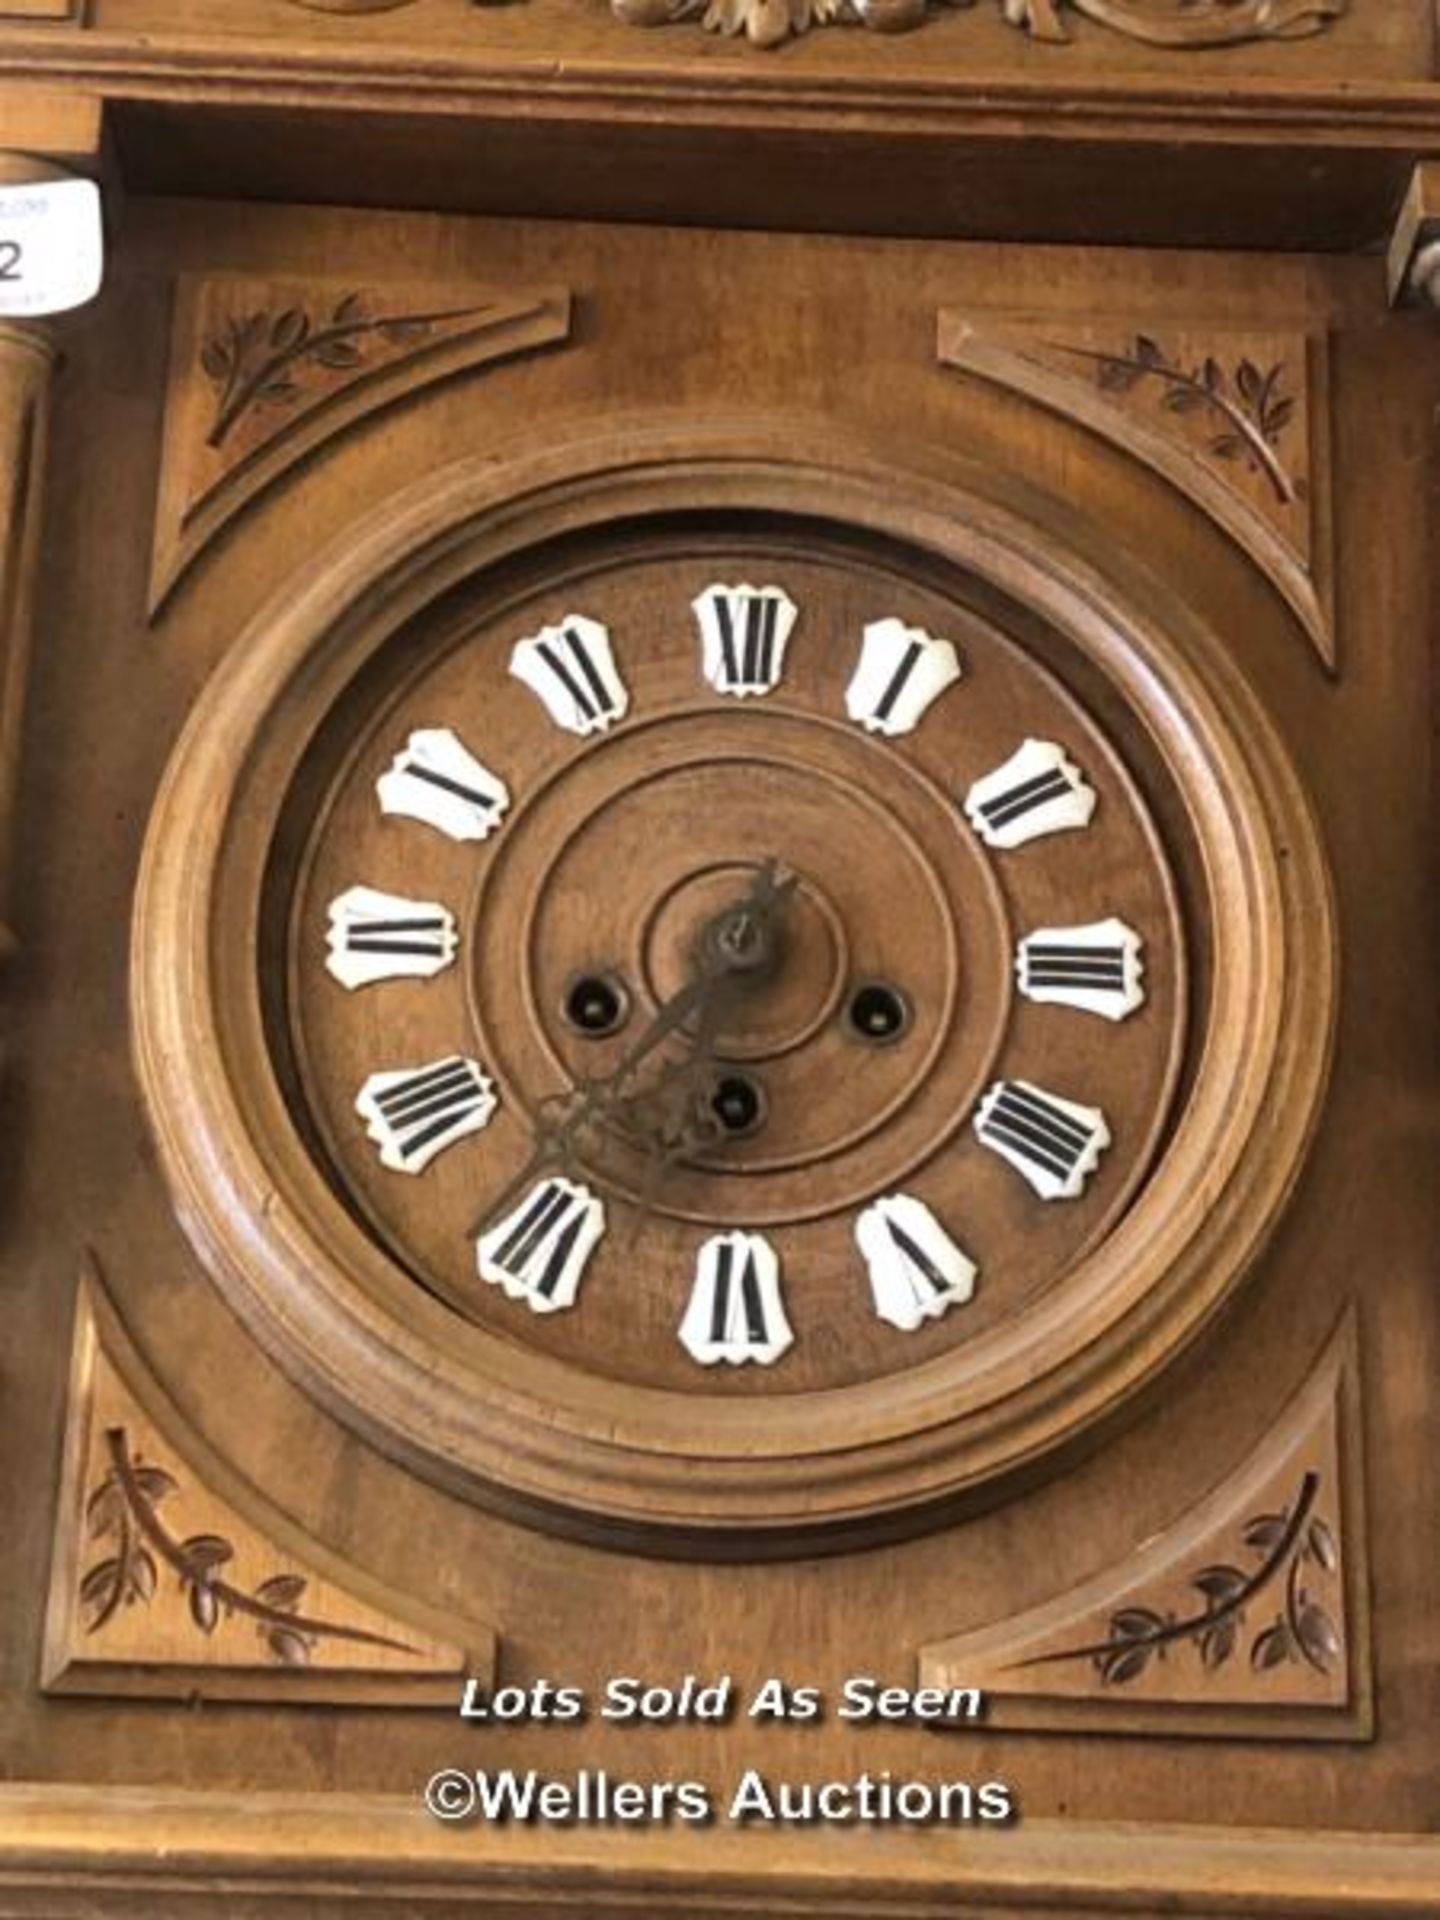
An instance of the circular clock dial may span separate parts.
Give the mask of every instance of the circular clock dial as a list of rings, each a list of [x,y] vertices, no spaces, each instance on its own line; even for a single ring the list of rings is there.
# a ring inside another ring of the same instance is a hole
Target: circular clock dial
[[[463,604],[409,637],[409,672],[361,717],[313,819],[290,917],[288,1029],[312,1119],[339,1188],[417,1280],[481,1326],[619,1381],[735,1395],[847,1385],[915,1364],[1024,1312],[1115,1221],[1151,1161],[1177,1079],[1185,1018],[1183,940],[1168,862],[1135,781],[1105,734],[1052,674],[961,602],[825,540],[636,540],[492,604]],[[697,1016],[681,1023],[626,1083],[626,1097],[547,1164],[533,1163],[537,1128],[590,1082],[606,1079],[691,974],[704,926],[751,888],[769,860],[793,877],[768,970],[732,993],[703,1042]],[[533,1197],[543,1226],[500,1273],[483,1272],[478,1245]],[[965,810],[988,777],[1019,796],[991,827]],[[702,1256],[723,1235],[735,1257],[727,1301]],[[667,1157],[661,1138],[718,1101],[722,1110]],[[574,690],[624,709],[580,732]],[[1012,1120],[976,1130],[983,1102],[1008,1087]],[[539,688],[515,671],[543,634]],[[958,1289],[945,1284],[951,1246],[971,1270]],[[573,1001],[587,986],[604,991],[588,1023]],[[392,1124],[365,1095],[384,1074]],[[690,1338],[699,1291],[708,1338]],[[744,1297],[749,1256],[767,1269]]]
[[[428,1473],[539,1524],[699,1552],[784,1552],[891,1528],[1073,1439],[1155,1377],[1235,1283],[1289,1191],[1323,1084],[1331,990],[1324,867],[1294,778],[1222,649],[1175,608],[1148,613],[1002,508],[827,439],[822,459],[722,431],[572,447],[456,470],[323,559],[310,586],[258,617],[204,695],[157,802],[137,907],[134,1004],[139,1068],[182,1223],[256,1336],[335,1412]]]

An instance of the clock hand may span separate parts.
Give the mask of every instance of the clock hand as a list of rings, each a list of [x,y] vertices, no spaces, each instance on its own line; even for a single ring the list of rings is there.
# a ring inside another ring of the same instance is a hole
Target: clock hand
[[[607,1074],[577,1084],[543,1101],[534,1126],[533,1150],[524,1166],[471,1231],[480,1233],[546,1166],[571,1164],[580,1135],[601,1122],[621,1120],[657,1090],[654,1085],[630,1097],[623,1090],[638,1068],[693,1016],[698,1016],[697,1031],[684,1060],[671,1064],[658,1081],[661,1087],[694,1073],[697,1063],[708,1064],[712,1056],[713,1036],[723,1005],[744,976],[757,977],[772,969],[778,950],[776,928],[798,878],[774,860],[766,860],[745,896],[713,915],[700,932],[690,978],[661,1006],[648,1026]],[[553,1107],[569,1108],[553,1119],[545,1111]],[[682,1142],[669,1157],[679,1157],[688,1143]]]

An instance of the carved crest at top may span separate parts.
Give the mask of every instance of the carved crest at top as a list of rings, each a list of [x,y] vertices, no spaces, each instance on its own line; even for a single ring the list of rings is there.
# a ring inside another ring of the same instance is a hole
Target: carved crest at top
[[[1137,41],[1164,48],[1215,48],[1257,40],[1302,38],[1322,31],[1346,11],[1347,0],[999,0],[1003,19],[1038,40],[1064,43],[1071,38],[1065,15],[1072,11]],[[705,29],[729,36],[744,35],[754,46],[773,47],[822,25],[861,25],[883,32],[903,32],[925,23],[935,12],[972,5],[975,0],[610,0],[615,17],[630,25],[652,27],[699,21]],[[411,4],[414,0],[293,0],[309,10],[340,13],[384,11]]]

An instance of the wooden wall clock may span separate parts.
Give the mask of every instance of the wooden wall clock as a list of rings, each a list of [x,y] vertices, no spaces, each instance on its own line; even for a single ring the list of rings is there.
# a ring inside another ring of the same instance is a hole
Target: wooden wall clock
[[[0,974],[4,1445],[0,1901],[8,1912],[534,1911],[1432,1916],[1435,1910],[1433,1082],[1425,640],[1434,598],[1424,496],[1440,377],[1430,320],[1390,308],[1372,255],[1434,118],[1430,10],[1353,5],[1308,40],[1168,51],[1061,8],[1071,40],[1030,45],[998,7],[937,10],[914,36],[812,31],[771,52],[682,20],[646,37],[594,6],[419,4],[344,17],[279,0],[100,0],[5,32],[11,147],[127,183],[101,301],[51,321],[0,325],[0,460],[20,531],[0,573]],[[509,1767],[549,1779],[704,1783],[714,1823],[445,1826],[423,1803],[436,1769]],[[1005,1782],[1019,1819],[927,1828],[731,1823],[729,1794],[754,1769],[776,1782]],[[983,1722],[853,1724],[836,1711],[852,1675],[888,1686],[984,1692]],[[614,1676],[670,1688],[733,1676],[730,1720],[609,1721],[598,1709]],[[1394,287],[1420,286],[1440,200],[1423,168],[1396,234]],[[588,1716],[460,1722],[467,1683],[527,1701],[574,1688]],[[752,1720],[744,1698],[769,1676],[824,1696],[814,1722]]]
[[[1324,1083],[1333,982],[1327,880],[1309,815],[1277,741],[1198,621],[1108,582],[941,461],[902,466],[871,444],[821,432],[635,425],[627,432],[451,472],[347,536],[237,640],[178,745],[149,830],[134,933],[134,1032],[143,1088],[182,1219],[205,1264],[266,1347],[344,1419],[441,1482],[555,1528],[658,1551],[788,1553],[893,1531],[1081,1437],[1157,1376],[1243,1275],[1295,1177]]]

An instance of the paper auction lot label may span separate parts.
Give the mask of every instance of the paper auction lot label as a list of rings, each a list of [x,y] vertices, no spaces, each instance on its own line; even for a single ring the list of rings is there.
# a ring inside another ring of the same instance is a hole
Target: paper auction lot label
[[[38,317],[63,312],[86,304],[97,295],[103,279],[103,236],[100,194],[94,182],[78,179],[43,181],[0,187],[0,317]]]

